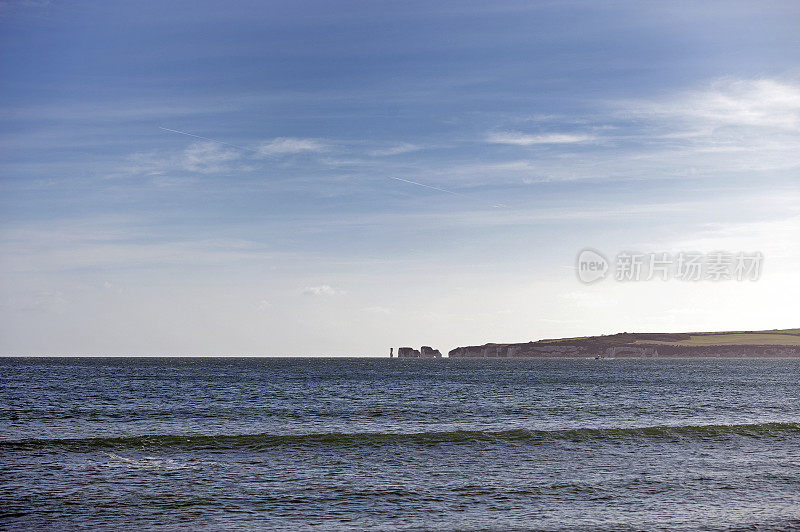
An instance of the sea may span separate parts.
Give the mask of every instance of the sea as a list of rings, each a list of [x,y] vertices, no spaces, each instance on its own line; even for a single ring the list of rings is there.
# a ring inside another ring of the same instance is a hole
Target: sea
[[[0,360],[0,530],[592,530],[800,530],[800,359],[485,359],[293,358],[4,358]]]

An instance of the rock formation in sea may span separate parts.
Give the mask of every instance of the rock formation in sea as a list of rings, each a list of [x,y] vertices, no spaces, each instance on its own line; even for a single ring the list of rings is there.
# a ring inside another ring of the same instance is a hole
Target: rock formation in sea
[[[397,351],[399,358],[419,358],[421,355],[419,351],[410,347],[399,347]]]
[[[410,347],[399,347],[397,351],[399,358],[441,358],[442,354],[438,349],[434,349],[429,346],[422,346],[420,350],[417,350]]]
[[[421,356],[424,358],[441,358],[442,356],[441,352],[437,349],[434,349],[429,346],[423,346],[420,348],[421,352]]]

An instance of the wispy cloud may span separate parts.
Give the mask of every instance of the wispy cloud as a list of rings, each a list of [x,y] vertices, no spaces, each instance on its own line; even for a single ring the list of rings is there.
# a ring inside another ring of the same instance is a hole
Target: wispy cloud
[[[783,81],[771,79],[724,79],[715,81],[703,89],[684,92],[665,99],[647,101],[635,100],[620,103],[626,112],[639,117],[651,117],[683,120],[687,123],[699,123],[707,131],[726,126],[741,127],[755,126],[777,130],[800,131],[800,86]]]
[[[589,142],[595,139],[593,135],[579,134],[555,133],[539,135],[534,135],[517,132],[492,132],[487,135],[486,140],[491,143],[523,146],[527,146],[541,144],[565,144]]]
[[[616,103],[618,117],[628,121],[628,132],[639,133],[639,139],[647,144],[647,150],[639,152],[640,160],[660,161],[663,166],[685,165],[697,170],[701,174],[733,172],[757,172],[798,168],[797,152],[800,148],[800,85],[786,81],[771,79],[721,79],[695,90],[683,91],[665,98],[649,100],[632,100]],[[638,141],[634,135],[626,140]]]
[[[412,152],[417,151],[422,149],[422,147],[418,145],[409,143],[401,143],[399,144],[385,148],[373,150],[371,153],[374,156],[390,156],[403,154]]]
[[[347,292],[337,289],[327,284],[312,286],[308,286],[303,289],[302,294],[307,295],[325,297],[335,296],[339,295],[343,295]]]
[[[303,138],[281,137],[262,144],[256,148],[257,156],[268,157],[297,154],[307,152],[321,152],[325,151],[330,147],[325,143],[316,139]]]
[[[218,173],[230,170],[231,168],[230,163],[242,159],[242,153],[234,149],[226,148],[211,142],[200,142],[190,145],[183,153],[180,161],[183,168],[190,171],[206,174]]]
[[[173,133],[207,141],[206,151],[213,151],[208,147],[215,145],[219,147],[233,148],[237,158],[241,156],[243,153],[254,152],[256,157],[274,157],[280,155],[290,155],[307,152],[320,152],[325,151],[329,148],[328,144],[317,139],[309,139],[289,137],[279,137],[260,144],[253,148],[246,146],[241,146],[217,139],[206,137],[185,131],[163,127],[158,128]],[[222,153],[231,154],[230,150],[224,152],[220,149],[216,153]]]
[[[213,141],[194,142],[181,151],[171,151],[161,150],[135,153],[127,157],[126,161],[118,167],[116,172],[112,173],[110,177],[144,176],[159,177],[163,179],[176,179],[175,174],[189,172],[207,175],[233,172],[251,169],[242,151],[222,145]]]
[[[461,160],[454,167],[432,170],[436,175],[419,174],[421,179],[436,179],[446,186],[454,186],[445,176],[453,176],[459,183],[486,184],[490,175],[492,183],[533,183],[582,180],[639,180],[723,177],[784,172],[800,168],[796,154],[800,149],[800,83],[783,79],[741,79],[723,78],[704,83],[690,89],[676,90],[658,97],[628,99],[597,103],[596,110],[583,114],[584,132],[565,132],[534,134],[497,126],[483,138],[487,143],[514,146],[545,146],[551,149],[538,151],[535,157],[521,157],[519,152],[509,161],[505,152],[471,161]],[[561,122],[577,123],[566,116]],[[578,153],[573,146],[582,146]]]

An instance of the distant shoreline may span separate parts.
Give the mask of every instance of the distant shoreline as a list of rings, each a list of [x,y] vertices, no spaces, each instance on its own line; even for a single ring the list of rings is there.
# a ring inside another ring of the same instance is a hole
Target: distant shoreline
[[[613,335],[542,340],[523,343],[496,344],[492,343],[476,346],[457,347],[448,353],[449,358],[586,358],[591,357],[614,358],[787,358],[800,357],[800,328],[763,331],[698,332],[688,333],[621,333]]]

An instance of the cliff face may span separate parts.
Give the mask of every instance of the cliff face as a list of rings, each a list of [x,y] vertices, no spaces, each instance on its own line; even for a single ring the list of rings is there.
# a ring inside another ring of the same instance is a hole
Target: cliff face
[[[449,357],[458,358],[502,358],[521,357],[538,358],[561,357],[565,358],[602,356],[612,358],[673,357],[716,357],[733,358],[756,357],[800,357],[800,346],[772,345],[715,345],[687,346],[663,344],[616,345],[595,341],[561,341],[552,343],[536,342],[517,344],[488,344],[481,346],[460,347],[449,351]]]
[[[537,345],[533,342],[525,344],[487,344],[483,346],[473,346],[461,347],[451,350],[447,356],[457,358],[494,358],[499,357],[503,358],[522,357],[572,357],[589,356],[590,352],[582,346],[564,345],[557,346],[541,345]]]

